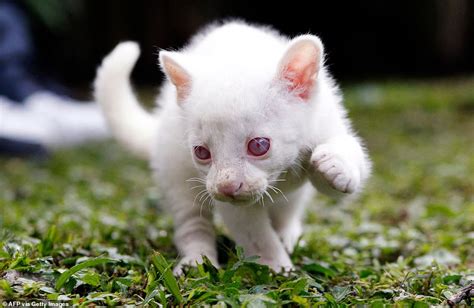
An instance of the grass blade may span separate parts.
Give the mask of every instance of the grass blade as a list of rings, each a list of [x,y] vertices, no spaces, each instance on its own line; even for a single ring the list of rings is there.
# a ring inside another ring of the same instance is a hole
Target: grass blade
[[[163,278],[165,286],[169,291],[176,299],[181,304],[184,300],[182,296],[176,279],[173,274],[171,270],[172,265],[168,263],[164,257],[159,253],[155,253],[152,257],[152,262],[157,269],[161,274]]]
[[[92,267],[102,264],[115,262],[115,260],[108,258],[100,257],[96,257],[98,258],[91,259],[76,265],[71,268],[60,275],[60,276],[56,283],[55,289],[59,291],[64,284],[72,275],[81,270],[85,268]]]

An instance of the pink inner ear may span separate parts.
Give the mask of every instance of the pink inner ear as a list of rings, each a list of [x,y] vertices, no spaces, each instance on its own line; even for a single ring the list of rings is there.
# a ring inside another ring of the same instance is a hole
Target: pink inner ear
[[[293,92],[299,97],[304,100],[308,100],[315,83],[319,67],[319,52],[316,46],[311,42],[299,42],[289,50],[285,56],[283,62],[283,67],[280,74],[280,78],[286,82],[289,90]]]
[[[285,70],[283,76],[288,82],[288,87],[290,91],[295,92],[295,94],[304,100],[307,100],[314,85],[316,72],[315,66],[315,62],[312,62],[309,66],[305,66],[301,67],[297,65],[289,65]]]
[[[191,78],[184,68],[183,68],[176,62],[166,55],[162,57],[162,64],[167,75],[170,80],[175,86],[177,91],[177,95],[178,101],[182,101],[186,98],[189,93],[191,85]]]
[[[171,64],[167,65],[167,70],[170,78],[172,82],[175,86],[177,90],[177,96],[179,101],[181,101],[185,99],[189,93],[190,87],[190,78],[188,74],[178,65],[174,63],[169,63]]]

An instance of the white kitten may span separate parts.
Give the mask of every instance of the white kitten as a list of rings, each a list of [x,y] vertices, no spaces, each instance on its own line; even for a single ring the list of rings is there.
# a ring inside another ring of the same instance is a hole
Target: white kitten
[[[325,194],[346,195],[359,191],[370,172],[370,162],[359,140],[352,131],[337,88],[324,67],[322,43],[317,36],[303,35],[290,40],[267,28],[251,26],[240,22],[232,22],[211,27],[194,37],[189,45],[178,52],[160,51],[159,58],[161,67],[168,79],[162,87],[156,112],[151,114],[142,109],[132,91],[129,81],[129,75],[139,55],[137,43],[127,42],[119,44],[111,54],[105,58],[95,81],[95,94],[117,139],[135,153],[150,160],[157,180],[165,198],[163,204],[173,216],[175,229],[174,241],[182,258],[175,270],[178,274],[183,264],[194,264],[205,255],[217,266],[217,256],[211,209],[216,209],[231,236],[247,255],[259,255],[260,261],[276,270],[293,268],[289,255],[302,231],[301,221],[305,205],[314,191],[310,183]]]

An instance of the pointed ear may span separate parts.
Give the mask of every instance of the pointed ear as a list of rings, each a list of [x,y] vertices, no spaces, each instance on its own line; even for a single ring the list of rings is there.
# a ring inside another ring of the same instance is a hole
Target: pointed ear
[[[191,78],[189,74],[176,60],[176,52],[160,51],[159,55],[159,59],[160,65],[163,71],[166,75],[169,80],[173,83],[176,88],[177,92],[177,96],[178,102],[182,102],[188,95],[190,91],[191,87]]]
[[[318,75],[322,65],[323,57],[323,45],[318,37],[311,35],[302,35],[291,40],[285,53],[279,64],[277,74],[277,80],[284,83],[287,87],[289,91],[294,92],[297,96],[306,101],[309,99],[316,83]]]

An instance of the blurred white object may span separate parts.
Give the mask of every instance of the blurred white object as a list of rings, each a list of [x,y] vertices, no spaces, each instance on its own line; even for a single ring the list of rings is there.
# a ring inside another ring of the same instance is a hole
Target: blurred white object
[[[447,266],[458,264],[462,261],[455,255],[445,249],[440,249],[431,252],[425,255],[415,258],[414,261],[415,264],[420,267],[426,267],[430,266],[434,263]]]
[[[91,102],[84,103],[56,95],[50,92],[38,92],[28,97],[23,104],[14,103],[3,97],[0,97],[0,136],[26,142],[33,142],[41,144],[48,148],[53,148],[74,146],[88,141],[106,139],[109,135],[105,121],[98,105]]]

